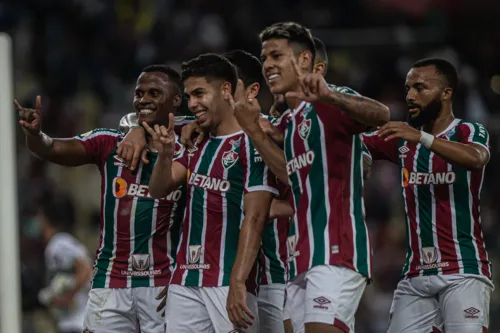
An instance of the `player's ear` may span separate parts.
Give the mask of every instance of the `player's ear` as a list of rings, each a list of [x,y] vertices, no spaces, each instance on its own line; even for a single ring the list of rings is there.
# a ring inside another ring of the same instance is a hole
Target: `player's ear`
[[[318,73],[324,76],[326,71],[326,67],[325,63],[318,63],[314,65],[313,70],[314,73]]]
[[[452,100],[453,90],[452,88],[444,88],[443,92],[442,93],[441,100],[444,101],[450,101]]]
[[[306,72],[310,72],[311,68],[313,67],[313,63],[312,54],[310,51],[306,50],[299,54],[298,64],[301,69]]]
[[[177,108],[180,107],[180,106],[182,102],[182,96],[180,95],[175,95],[173,99],[173,106]]]
[[[246,90],[246,94],[248,99],[252,99],[256,98],[259,92],[260,88],[260,84],[256,82],[247,87]]]
[[[229,99],[231,95],[231,83],[230,83],[226,81],[222,83],[220,87],[221,89],[221,93],[223,97],[225,100],[229,100]]]

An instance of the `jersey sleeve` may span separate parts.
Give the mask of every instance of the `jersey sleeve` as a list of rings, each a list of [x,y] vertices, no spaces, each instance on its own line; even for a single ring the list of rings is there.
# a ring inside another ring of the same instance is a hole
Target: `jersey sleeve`
[[[459,139],[461,143],[470,144],[472,143],[480,145],[486,149],[490,154],[490,137],[488,132],[482,124],[473,122],[463,122],[458,125]]]
[[[281,116],[277,117],[269,116],[268,119],[272,125],[279,129],[281,133],[284,133],[292,116],[292,114],[290,110],[285,111]]]
[[[175,161],[179,163],[185,167],[187,170],[188,166],[188,152],[185,146],[183,145],[177,140],[176,142],[176,146],[173,158],[173,161]]]
[[[349,134],[357,134],[365,132],[369,130],[369,126],[360,123],[349,116],[345,111],[338,109],[340,112],[336,115],[337,121]],[[329,85],[330,89],[334,90],[341,93],[351,95],[358,96],[362,96],[358,92],[348,87]]]
[[[390,161],[394,163],[398,163],[398,140],[394,139],[389,141],[385,141],[383,137],[378,137],[378,131],[369,133],[363,134],[361,136],[364,147],[363,150],[366,149],[369,155],[371,160],[385,160]]]
[[[270,171],[260,155],[254,147],[249,138],[245,136],[245,143],[242,150],[240,150],[240,159],[241,157],[244,170],[244,193],[259,191],[265,191],[270,192],[277,196],[279,195],[276,176]]]
[[[362,155],[368,159],[370,163],[371,164],[373,160],[372,156],[370,152],[364,142],[362,140]]]
[[[103,166],[106,160],[109,155],[116,147],[118,142],[123,138],[123,134],[119,131],[111,129],[105,129],[101,128],[99,129],[95,129],[86,133],[73,137],[82,143],[86,151],[87,155],[91,157],[93,163],[99,166]]]

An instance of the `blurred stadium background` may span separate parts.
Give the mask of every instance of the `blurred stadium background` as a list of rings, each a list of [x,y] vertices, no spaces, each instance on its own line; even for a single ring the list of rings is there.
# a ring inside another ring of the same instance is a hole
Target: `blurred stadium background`
[[[166,63],[178,68],[183,60],[204,52],[220,52],[239,47],[259,55],[258,32],[267,25],[281,20],[293,20],[305,24],[327,45],[330,61],[327,78],[330,83],[349,86],[390,106],[393,119],[404,119],[406,115],[404,80],[411,63],[421,57],[438,56],[451,60],[459,69],[461,84],[454,106],[456,116],[484,123],[491,135],[492,154],[483,188],[482,207],[483,229],[497,285],[500,262],[500,178],[498,172],[500,164],[500,2],[489,0],[252,0],[182,0],[0,0],[0,31],[10,34],[14,42],[14,93],[22,105],[33,105],[36,95],[41,93],[43,106],[43,130],[51,136],[68,137],[98,127],[117,128],[120,117],[131,111],[135,79],[142,67],[154,63]],[[73,169],[62,168],[42,162],[31,156],[25,147],[22,132],[17,129],[18,158],[17,163],[20,219],[22,283],[23,333],[55,332],[48,313],[38,302],[36,296],[44,281],[43,243],[37,230],[36,207],[49,196],[57,197],[68,227],[88,248],[91,255],[95,253],[99,228],[99,172],[92,166]],[[357,315],[357,333],[385,332],[393,291],[398,281],[406,250],[404,243],[405,231],[398,170],[393,166],[380,162],[375,164],[372,178],[366,185],[366,211],[375,252],[375,282],[368,287]],[[496,291],[492,299],[490,332],[500,332],[500,297]]]

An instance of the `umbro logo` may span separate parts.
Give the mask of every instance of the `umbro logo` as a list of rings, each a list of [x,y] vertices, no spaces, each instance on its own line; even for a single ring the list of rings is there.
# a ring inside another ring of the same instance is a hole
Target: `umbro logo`
[[[121,158],[117,155],[113,155],[114,161],[115,159],[114,164],[114,166],[119,166],[121,167],[126,166],[123,159]]]
[[[332,302],[325,297],[321,296],[320,297],[313,299],[313,301],[319,304],[328,304]]]
[[[330,307],[326,306],[332,302],[327,298],[323,296],[321,296],[314,299],[312,300],[318,304],[316,305],[314,305],[313,308],[317,309],[328,310],[329,308]]]
[[[473,307],[471,307],[464,310],[465,314],[465,318],[472,319],[477,319],[480,317],[476,315],[481,311]]]
[[[403,158],[402,159],[406,158],[406,153],[407,153],[411,150],[405,145],[403,146],[401,146],[398,150],[400,153],[399,158]]]

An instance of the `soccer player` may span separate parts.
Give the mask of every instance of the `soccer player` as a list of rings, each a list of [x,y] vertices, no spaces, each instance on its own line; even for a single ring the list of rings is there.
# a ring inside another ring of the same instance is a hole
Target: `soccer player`
[[[147,152],[152,164],[140,164],[136,172],[130,171],[116,154],[117,143],[123,138],[123,133],[115,130],[97,129],[73,138],[63,139],[52,138],[41,131],[41,98],[37,97],[35,110],[23,108],[15,101],[21,119],[20,124],[26,135],[27,147],[39,158],[61,165],[72,166],[95,164],[101,172],[102,203],[101,208],[101,234],[95,262],[93,280],[85,315],[84,326],[87,331],[104,332],[134,332],[139,325],[142,333],[161,333],[166,331],[163,319],[156,309],[161,300],[155,298],[169,283],[184,208],[185,192],[183,188],[173,188],[171,193],[158,200],[153,199],[149,193],[148,185],[157,153]],[[140,122],[147,122],[152,126],[156,124],[167,124],[169,113],[174,112],[180,104],[182,84],[179,73],[166,66],[157,65],[145,68],[137,80],[133,104]]]
[[[178,249],[177,262],[168,291],[166,311],[167,331],[176,333],[189,332],[258,332],[258,320],[256,290],[258,285],[257,256],[260,249],[262,233],[266,222],[272,198],[278,193],[274,186],[274,177],[265,165],[234,117],[232,103],[238,80],[235,67],[225,58],[215,54],[205,54],[182,64],[182,76],[190,108],[200,126],[207,129],[210,134],[201,143],[182,151],[179,158],[173,160],[175,139],[172,126],[153,129],[145,126],[156,142],[159,156],[150,181],[151,194],[155,197],[161,197],[187,180],[187,202],[181,242]],[[238,310],[246,316],[234,325],[231,321]],[[226,307],[226,303],[236,305]],[[240,94],[244,95],[242,86]]]
[[[313,68],[313,72],[321,74],[324,78],[326,76],[328,68],[328,56],[325,44],[318,38],[313,36],[313,40],[315,48],[315,55]]]
[[[455,118],[453,114],[452,103],[458,82],[457,72],[452,64],[442,59],[432,58],[418,61],[413,65],[406,78],[406,99],[409,111],[408,123],[398,122],[389,122],[373,134],[364,136],[364,140],[374,159],[384,159],[397,164],[401,170],[402,191],[405,204],[408,251],[401,279],[395,292],[390,314],[389,332],[430,332],[436,316],[442,316],[445,332],[486,332],[488,327],[489,305],[492,291],[491,270],[482,234],[479,202],[485,167],[490,157],[488,132],[483,125]]]
[[[38,297],[41,303],[49,307],[56,318],[59,333],[76,333],[82,331],[86,303],[88,298],[87,294],[92,274],[92,267],[85,247],[69,233],[65,231],[65,223],[68,217],[61,215],[59,202],[53,198],[42,202],[37,218],[43,237],[46,243],[45,254],[45,262],[49,284],[46,288],[41,290]]]
[[[279,333],[284,331],[283,322],[283,310],[285,294],[286,272],[286,264],[287,252],[286,243],[290,221],[289,217],[277,218],[266,224],[262,238],[261,261],[262,265],[260,285],[258,296],[259,330],[260,333]],[[242,50],[229,51],[223,55],[236,67],[239,78],[244,84],[246,98],[257,98],[261,86],[264,82],[261,68],[262,64],[257,58],[249,53]],[[287,187],[281,184],[278,186],[281,194]]]
[[[371,127],[383,125],[389,119],[389,109],[384,105],[366,97],[344,93],[349,89],[342,87],[330,88],[321,74],[312,72],[315,49],[310,31],[299,24],[289,22],[274,24],[261,32],[263,71],[273,94],[285,94],[287,103],[294,111],[285,133],[284,152],[263,132],[259,124],[260,107],[253,99],[236,104],[235,117],[249,136],[265,162],[281,181],[290,183],[294,203],[296,236],[289,238],[289,248],[292,253],[291,263],[295,265],[297,274],[287,289],[287,300],[290,304],[291,314],[294,332],[348,332],[354,330],[354,315],[367,282],[371,275],[371,249],[363,212],[361,140],[359,134]]]

